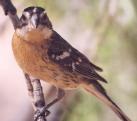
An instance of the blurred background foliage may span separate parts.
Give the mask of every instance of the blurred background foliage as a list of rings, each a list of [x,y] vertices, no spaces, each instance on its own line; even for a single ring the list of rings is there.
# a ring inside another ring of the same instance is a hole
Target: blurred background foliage
[[[107,79],[109,83],[104,85],[108,92],[113,98],[120,106],[133,121],[137,121],[137,102],[136,104],[137,96],[137,1],[135,0],[53,0],[14,0],[14,2],[17,6],[20,15],[24,8],[31,5],[40,6],[45,7],[47,12],[55,30],[75,47],[88,56],[90,60],[104,69],[104,72],[100,75],[102,75]],[[115,114],[111,112],[108,108],[98,101],[94,97],[82,90],[77,90],[74,96],[67,97],[70,101],[67,106],[65,105],[64,112],[61,119],[63,121],[113,121],[118,120]]]

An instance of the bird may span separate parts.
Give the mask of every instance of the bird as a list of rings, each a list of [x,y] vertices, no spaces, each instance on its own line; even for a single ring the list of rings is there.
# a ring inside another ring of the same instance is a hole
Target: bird
[[[87,91],[105,104],[123,121],[131,121],[125,113],[121,109],[108,95],[105,89],[101,83],[107,83],[106,79],[105,79],[97,73],[103,71],[102,69],[91,62],[86,56],[76,49],[56,32],[54,29],[45,9],[41,7],[37,6],[32,6],[25,8],[19,20],[19,25],[16,29],[13,35],[12,42],[12,48],[15,59],[23,72],[31,76],[49,83],[57,88],[58,91],[57,98],[50,103],[49,104],[50,106],[54,104],[60,100],[65,96],[65,90],[70,90],[79,88],[83,88]]]

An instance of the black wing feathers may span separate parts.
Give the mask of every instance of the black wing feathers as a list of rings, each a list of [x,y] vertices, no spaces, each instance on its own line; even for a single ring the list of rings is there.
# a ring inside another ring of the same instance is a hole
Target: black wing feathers
[[[74,48],[67,42],[56,32],[54,30],[54,32],[51,38],[51,42],[49,46],[48,53],[49,58],[53,61],[58,64],[63,68],[68,71],[75,72],[79,73],[80,74],[84,77],[95,80],[99,80],[105,82],[107,82],[104,78],[97,74],[96,71],[101,71],[103,70],[99,67],[91,63],[84,55]]]

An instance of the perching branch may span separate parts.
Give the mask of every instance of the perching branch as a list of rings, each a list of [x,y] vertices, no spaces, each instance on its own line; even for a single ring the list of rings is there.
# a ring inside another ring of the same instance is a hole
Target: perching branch
[[[15,30],[19,25],[19,19],[17,15],[17,10],[16,9],[10,0],[0,0],[0,4],[2,7],[6,16],[7,14],[11,20],[14,27]]]
[[[45,113],[45,106],[46,106],[44,98],[43,90],[39,79],[31,79],[28,74],[25,73],[24,76],[25,74],[26,82],[27,86],[29,95],[32,100],[33,107],[35,111],[34,120],[37,121],[37,120],[42,121],[46,121],[46,116],[48,116],[49,112],[47,109]],[[43,112],[43,115],[41,115],[41,112]]]
[[[28,74],[25,73],[24,76],[25,74],[26,81],[28,92],[29,95],[32,101],[32,104],[35,111],[34,120],[35,121],[46,121],[46,117],[49,115],[49,111],[47,109],[46,112],[42,110],[46,109],[45,108],[46,104],[44,98],[43,90],[39,79],[31,79]],[[43,115],[41,115],[41,112],[43,112]]]
[[[39,79],[34,79],[32,80],[27,73],[26,75],[25,73],[27,87],[28,89],[29,96],[31,97],[33,106],[35,111],[36,111],[35,118],[34,116],[35,120],[39,121],[37,120],[42,121],[46,121],[46,117],[49,113],[48,111],[42,115],[41,116],[39,110],[40,112],[43,108],[44,109],[46,102],[45,104],[44,96],[41,84]],[[0,4],[2,7],[5,14],[6,15],[8,15],[11,20],[12,23],[15,30],[18,26],[19,28],[19,17],[17,15],[17,11],[15,7],[12,3],[11,0],[0,0]]]

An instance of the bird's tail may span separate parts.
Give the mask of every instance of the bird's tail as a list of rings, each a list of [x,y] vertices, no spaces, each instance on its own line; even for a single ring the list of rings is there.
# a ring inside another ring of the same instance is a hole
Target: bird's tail
[[[123,121],[131,121],[126,115],[118,106],[118,105],[115,104],[112,100],[107,94],[105,90],[101,85],[100,83],[95,80],[89,82],[91,83],[89,84],[84,85],[84,87],[87,91],[91,93],[103,102],[114,111],[119,118]]]

